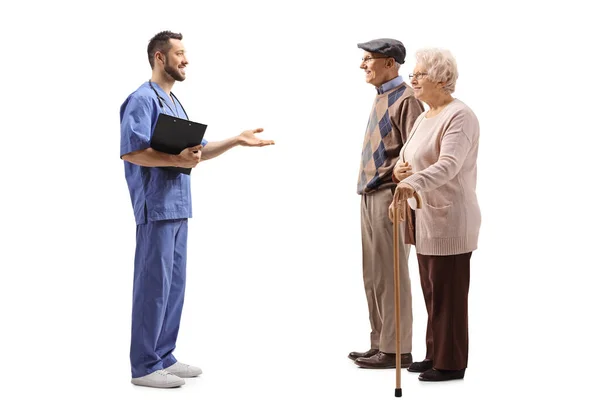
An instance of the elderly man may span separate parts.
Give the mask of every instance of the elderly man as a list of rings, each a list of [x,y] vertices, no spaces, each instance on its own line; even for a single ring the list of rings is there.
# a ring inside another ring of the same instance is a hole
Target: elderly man
[[[363,275],[371,326],[370,350],[363,352],[350,352],[349,357],[359,366],[365,368],[394,368],[396,364],[394,299],[393,225],[388,218],[388,208],[393,198],[395,184],[392,180],[392,171],[398,159],[400,150],[406,141],[416,119],[424,111],[424,107],[414,96],[414,92],[399,75],[399,68],[405,62],[406,49],[400,41],[392,39],[377,39],[357,45],[364,53],[360,67],[366,73],[366,82],[375,86],[377,91],[366,130],[359,173],[357,192],[361,197],[361,219],[363,262]],[[409,245],[404,244],[404,226],[400,226],[400,244],[399,242],[401,293],[401,366],[406,369],[412,361],[412,307],[411,286],[408,268]]]

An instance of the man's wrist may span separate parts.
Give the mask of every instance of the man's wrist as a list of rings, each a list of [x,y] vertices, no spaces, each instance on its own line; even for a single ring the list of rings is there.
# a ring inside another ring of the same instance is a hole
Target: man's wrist
[[[180,155],[168,155],[168,159],[167,161],[170,165],[175,167],[179,167],[180,161]]]

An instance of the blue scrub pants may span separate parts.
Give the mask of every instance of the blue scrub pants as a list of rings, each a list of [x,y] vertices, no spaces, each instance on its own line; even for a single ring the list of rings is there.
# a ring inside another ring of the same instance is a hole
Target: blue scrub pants
[[[173,355],[181,319],[185,291],[188,219],[180,219],[151,222],[137,225],[133,296],[131,342],[130,355],[132,378],[140,377],[168,367],[177,361]]]

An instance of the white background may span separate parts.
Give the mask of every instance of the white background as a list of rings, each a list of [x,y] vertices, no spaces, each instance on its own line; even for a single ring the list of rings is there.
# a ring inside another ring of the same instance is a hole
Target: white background
[[[455,94],[475,111],[481,126],[478,193],[483,218],[479,247],[472,258],[469,367],[464,381],[428,384],[403,371],[405,399],[598,398],[592,386],[598,375],[598,203],[597,199],[598,91],[597,21],[589,1],[392,1],[333,2],[324,0],[295,2],[223,1],[123,1],[112,4],[77,2],[2,2],[0,13],[2,155],[1,159],[1,233],[0,398],[137,399],[391,399],[395,385],[394,371],[359,370],[346,358],[347,352],[368,349],[370,328],[362,283],[359,202],[355,189],[364,131],[375,92],[358,67],[362,52],[355,44],[383,36],[403,40],[409,54],[400,74],[406,79],[414,66],[414,51],[423,46],[450,48],[457,60],[460,74]],[[183,33],[190,62],[186,80],[173,88],[192,119],[208,125],[207,140],[220,140],[250,128],[264,127],[263,138],[276,140],[275,147],[237,148],[196,168],[192,175],[194,217],[189,222],[188,287],[176,356],[182,361],[203,367],[204,375],[175,390],[144,389],[130,384],[129,344],[135,225],[119,152],[119,107],[128,95],[150,77],[145,45],[156,32],[167,29]],[[414,305],[414,358],[424,358],[425,312],[413,248],[410,260]]]

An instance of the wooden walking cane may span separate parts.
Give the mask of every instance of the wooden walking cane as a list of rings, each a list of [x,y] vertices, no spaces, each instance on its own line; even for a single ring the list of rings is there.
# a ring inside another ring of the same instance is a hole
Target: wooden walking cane
[[[393,219],[393,237],[394,259],[394,284],[395,288],[394,292],[395,302],[395,320],[396,342],[396,382],[395,397],[402,397],[401,378],[401,340],[400,321],[401,317],[400,310],[400,284],[399,271],[400,267],[399,250],[399,237],[398,226],[400,221],[406,221],[406,205],[404,200],[401,204],[395,202],[395,196],[394,196]],[[416,208],[421,208],[422,201],[419,195],[415,191],[414,196],[417,204]]]

